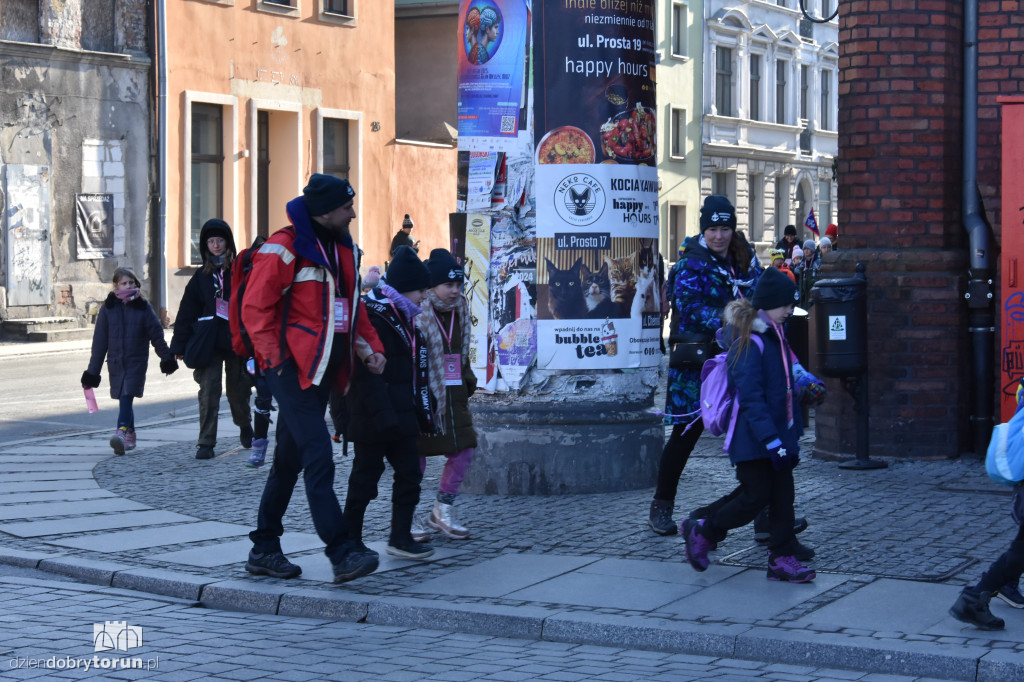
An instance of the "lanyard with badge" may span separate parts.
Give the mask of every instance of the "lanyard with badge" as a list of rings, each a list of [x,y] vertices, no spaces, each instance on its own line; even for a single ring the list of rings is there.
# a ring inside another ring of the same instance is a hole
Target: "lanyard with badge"
[[[334,316],[334,333],[348,333],[350,328],[350,309],[349,300],[340,294],[341,266],[336,243],[334,247],[335,263],[337,263],[337,270],[324,249],[318,238],[316,244],[335,281]]]
[[[223,271],[219,270],[214,276],[216,282],[215,301],[215,308],[216,316],[225,320],[229,320],[229,306],[224,294],[224,284]]]
[[[445,386],[458,386],[462,384],[461,369],[461,355],[458,353],[445,353],[443,357]],[[455,312],[452,309],[449,327],[447,334],[435,310],[434,316],[441,333],[445,340],[448,350],[452,350],[452,339],[454,327]]]

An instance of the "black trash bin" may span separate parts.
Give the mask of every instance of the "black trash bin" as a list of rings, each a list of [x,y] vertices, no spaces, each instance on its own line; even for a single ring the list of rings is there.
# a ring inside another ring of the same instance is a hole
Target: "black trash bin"
[[[830,377],[847,377],[865,372],[867,368],[867,283],[863,277],[840,279],[826,279],[817,281],[811,291],[817,340],[816,365],[822,375]]]

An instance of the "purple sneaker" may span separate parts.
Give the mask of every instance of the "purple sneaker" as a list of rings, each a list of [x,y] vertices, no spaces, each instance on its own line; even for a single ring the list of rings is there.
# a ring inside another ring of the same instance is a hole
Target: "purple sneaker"
[[[712,548],[712,543],[698,531],[706,522],[702,520],[685,519],[680,526],[680,533],[685,543],[685,552],[687,560],[692,567],[699,572],[705,571],[709,565],[708,553]]]
[[[769,551],[767,575],[768,580],[801,583],[811,582],[816,576],[815,571],[802,565],[794,556],[773,556]]]

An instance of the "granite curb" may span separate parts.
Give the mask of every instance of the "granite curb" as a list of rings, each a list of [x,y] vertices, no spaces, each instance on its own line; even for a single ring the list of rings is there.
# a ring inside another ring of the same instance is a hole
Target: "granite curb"
[[[774,628],[743,624],[687,622],[646,617],[574,612],[530,606],[508,606],[484,603],[456,604],[424,599],[346,593],[337,588],[290,588],[284,583],[211,578],[174,571],[134,567],[76,557],[24,551],[0,546],[0,563],[55,573],[101,587],[120,588],[117,593],[145,593],[213,609],[439,630],[555,642],[662,651],[718,658],[733,658],[772,663],[824,666],[858,671],[983,682],[1024,682],[1024,659],[1019,653],[976,646]]]

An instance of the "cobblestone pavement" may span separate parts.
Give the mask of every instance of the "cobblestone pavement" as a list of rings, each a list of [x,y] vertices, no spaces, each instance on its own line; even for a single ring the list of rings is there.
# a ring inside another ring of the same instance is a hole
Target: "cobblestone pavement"
[[[307,540],[288,555],[305,569],[302,577],[288,581],[249,577],[243,570],[246,531],[252,528],[268,468],[246,469],[248,452],[234,446],[234,428],[223,414],[217,458],[194,460],[195,421],[173,421],[139,428],[140,448],[124,457],[111,457],[104,434],[86,434],[0,447],[0,563],[45,566],[109,587],[134,572],[165,584],[172,575],[194,591],[191,604],[268,613],[264,616],[222,615],[226,623],[286,613],[284,598],[309,599],[336,600],[327,615],[337,620],[367,620],[360,625],[318,621],[318,632],[337,628],[349,637],[375,625],[397,625],[394,636],[424,627],[546,640],[541,642],[453,638],[462,642],[512,642],[524,651],[571,651],[563,646],[615,644],[619,649],[659,649],[686,653],[680,660],[662,653],[657,660],[722,666],[720,679],[752,679],[749,666],[767,679],[913,679],[909,677],[845,677],[820,665],[879,673],[977,680],[1024,679],[1024,614],[993,606],[1009,622],[1005,631],[984,634],[945,616],[960,587],[973,581],[1013,537],[1009,491],[990,482],[978,461],[894,461],[886,470],[840,470],[835,463],[806,456],[796,471],[797,511],[811,522],[800,540],[817,548],[814,587],[766,583],[764,550],[753,542],[750,528],[737,530],[721,543],[711,570],[697,575],[685,562],[679,536],[657,537],[645,525],[652,489],[604,494],[540,497],[460,495],[456,510],[474,535],[462,543],[435,536],[440,558],[428,563],[403,562],[344,586],[330,585],[328,565],[312,528],[301,480],[285,519],[286,537]],[[731,490],[736,483],[719,438],[702,437],[681,479],[676,517]],[[366,542],[386,540],[390,517],[390,473],[366,516]],[[516,589],[482,589],[469,583],[475,569],[494,582],[549,571]],[[343,501],[351,462],[335,446],[336,490]],[[425,501],[436,491],[443,461],[431,458],[423,484]],[[205,525],[209,536],[174,540],[177,529]],[[233,553],[225,562],[194,558],[227,548]],[[119,534],[138,529],[134,544],[111,546]],[[322,601],[299,615],[324,615]],[[543,674],[577,675],[571,666]],[[804,452],[813,450],[813,430],[808,430]],[[771,669],[769,663],[798,670]]]
[[[688,680],[817,682],[861,680],[865,682],[926,682],[926,678],[874,674],[810,666],[752,662],[747,660],[496,637],[418,629],[200,609],[175,599],[43,579],[0,575],[0,676],[9,679],[76,679],[89,678],[181,682],[192,680],[370,680],[383,682],[489,680],[508,682],[527,680],[630,682],[636,680],[684,682]],[[94,625],[122,621],[141,630],[143,646],[125,651],[94,651]]]

